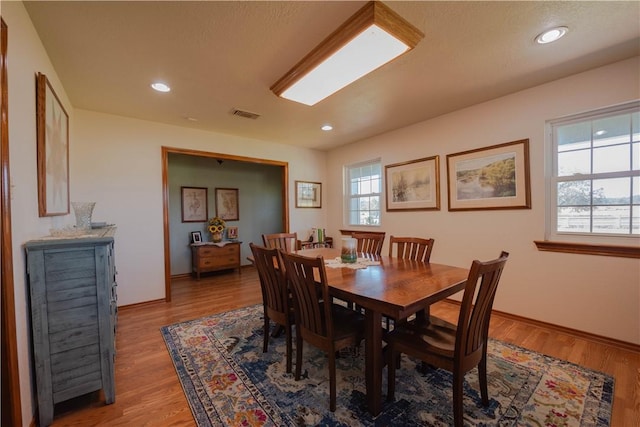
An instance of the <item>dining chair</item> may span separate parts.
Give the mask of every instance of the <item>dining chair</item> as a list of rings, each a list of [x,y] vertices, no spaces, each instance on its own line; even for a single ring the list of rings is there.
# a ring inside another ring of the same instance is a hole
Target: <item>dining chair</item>
[[[263,243],[265,247],[269,248],[273,248],[280,249],[286,252],[291,252],[300,249],[300,243],[298,240],[296,231],[293,233],[282,233],[262,234]]]
[[[328,356],[330,383],[330,411],[334,412],[336,408],[336,352],[344,348],[352,346],[358,346],[364,338],[365,328],[365,319],[361,314],[331,302],[323,257],[312,258],[281,251],[287,277],[293,290],[294,309],[296,326],[296,362],[295,379],[299,380],[301,372],[304,341],[326,352]]]
[[[385,233],[353,233],[351,236],[357,240],[357,252],[361,253],[377,255],[381,255],[383,243],[384,243]]]
[[[392,258],[394,246],[396,249],[396,257],[398,258],[415,260],[427,263],[429,262],[434,243],[433,237],[428,239],[411,237],[396,237],[392,235],[389,241],[389,256]]]
[[[292,326],[295,322],[291,294],[286,281],[279,250],[275,248],[267,248],[250,243],[255,265],[257,269],[263,297],[264,323],[263,353],[268,351],[270,321],[276,322],[277,327],[283,327],[286,335],[286,372],[290,373],[292,369]]]
[[[457,324],[457,326],[431,315],[426,321],[416,320],[398,325],[386,335],[388,356],[388,400],[393,401],[395,394],[395,380],[400,354],[404,353],[417,358],[428,364],[451,371],[453,375],[453,405],[454,423],[456,427],[463,425],[463,383],[465,373],[477,366],[482,403],[486,407],[489,402],[487,384],[487,350],[488,330],[492,307],[498,284],[509,254],[503,251],[497,259],[485,262],[474,260],[467,278]]]

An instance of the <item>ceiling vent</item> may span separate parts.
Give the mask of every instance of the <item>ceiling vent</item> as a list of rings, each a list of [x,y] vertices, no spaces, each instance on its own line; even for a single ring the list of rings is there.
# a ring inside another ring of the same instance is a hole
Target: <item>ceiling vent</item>
[[[260,117],[260,115],[256,113],[246,111],[238,109],[233,109],[231,114],[241,117],[254,120]]]

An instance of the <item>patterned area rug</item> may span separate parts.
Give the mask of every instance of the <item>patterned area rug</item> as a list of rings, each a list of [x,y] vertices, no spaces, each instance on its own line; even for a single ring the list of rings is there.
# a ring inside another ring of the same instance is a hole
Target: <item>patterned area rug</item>
[[[364,347],[341,354],[337,361],[337,411],[329,412],[329,381],[326,355],[307,344],[304,348],[303,377],[298,381],[285,372],[285,335],[270,339],[268,353],[262,353],[263,330],[262,305],[257,305],[230,312],[163,327],[161,331],[198,426],[390,426],[453,426],[451,374],[443,370],[420,371],[420,363],[403,356],[401,368],[397,371],[396,402],[386,402],[386,368],[383,373],[383,411],[374,419],[365,408]],[[489,407],[482,407],[475,368],[465,376],[464,416],[466,426],[608,426],[611,414],[613,377],[491,339],[488,350]]]

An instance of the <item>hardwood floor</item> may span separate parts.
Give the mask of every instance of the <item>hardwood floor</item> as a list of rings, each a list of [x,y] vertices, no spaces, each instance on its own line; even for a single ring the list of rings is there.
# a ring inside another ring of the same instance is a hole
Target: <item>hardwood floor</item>
[[[121,308],[118,317],[116,371],[116,403],[104,406],[101,394],[95,393],[57,405],[52,426],[196,426],[159,329],[165,325],[197,318],[246,306],[261,303],[262,298],[255,268],[246,267],[239,276],[237,272],[216,274],[202,278],[199,282],[188,278],[175,279],[172,285],[173,294],[171,303],[159,302]],[[545,327],[514,320],[507,316],[493,314],[489,336],[539,352],[613,375],[615,379],[612,426],[640,426],[640,353],[608,345]],[[442,302],[431,307],[433,314],[452,321],[456,320],[458,305]]]

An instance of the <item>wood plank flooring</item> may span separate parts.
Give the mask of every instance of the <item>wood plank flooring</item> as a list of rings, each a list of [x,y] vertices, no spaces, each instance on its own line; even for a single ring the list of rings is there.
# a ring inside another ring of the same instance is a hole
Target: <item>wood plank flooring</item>
[[[173,294],[171,303],[159,302],[121,308],[118,316],[116,371],[116,403],[104,406],[102,393],[94,393],[57,405],[52,426],[196,426],[159,329],[163,326],[255,304],[262,303],[261,293],[255,269],[248,267],[241,272],[214,274],[197,281],[186,278],[175,279],[172,285]],[[539,352],[613,375],[615,380],[612,427],[640,427],[640,353],[607,345],[576,336],[494,314],[491,321],[490,336]],[[433,305],[431,313],[455,322],[458,305],[444,302]]]

